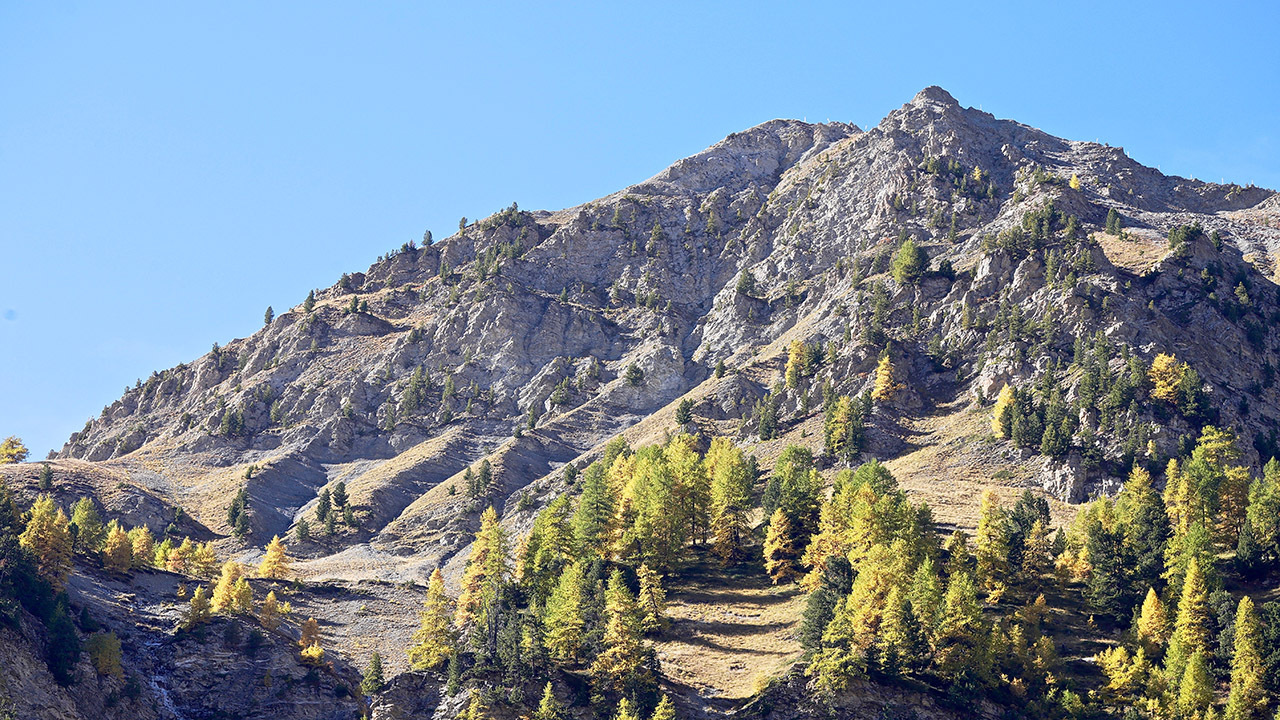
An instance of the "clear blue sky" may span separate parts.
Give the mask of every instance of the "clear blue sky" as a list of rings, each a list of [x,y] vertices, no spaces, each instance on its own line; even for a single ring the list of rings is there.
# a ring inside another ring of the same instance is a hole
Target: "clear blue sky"
[[[1139,161],[1182,175],[1280,187],[1280,13],[1273,3],[1161,3],[1157,14],[1100,3],[874,3],[684,3],[341,3],[5,2],[0,5],[0,435],[19,434],[40,458],[135,381],[256,330],[268,304],[281,310],[430,228],[439,239],[453,232],[460,216],[481,217],[516,201],[524,208],[560,208],[608,194],[736,131],[775,117],[840,120],[868,127],[927,85],[941,84],[962,102],[1067,137],[1120,144]]]

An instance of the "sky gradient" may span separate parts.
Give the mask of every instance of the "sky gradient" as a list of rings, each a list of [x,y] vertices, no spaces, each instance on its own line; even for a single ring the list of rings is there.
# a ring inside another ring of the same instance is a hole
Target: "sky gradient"
[[[258,330],[268,304],[279,311],[429,229],[440,239],[455,231],[459,217],[481,218],[516,201],[525,209],[567,207],[613,192],[738,131],[776,117],[846,121],[867,128],[927,85],[942,85],[961,102],[1068,138],[1108,142],[1166,173],[1280,188],[1280,45],[1270,36],[1280,19],[1273,3],[1161,3],[1160,15],[1088,1],[1032,8],[1022,3],[881,3],[861,9],[850,3],[583,3],[495,4],[226,2],[215,4],[0,3],[0,343],[0,436],[21,435],[39,459],[137,380]]]

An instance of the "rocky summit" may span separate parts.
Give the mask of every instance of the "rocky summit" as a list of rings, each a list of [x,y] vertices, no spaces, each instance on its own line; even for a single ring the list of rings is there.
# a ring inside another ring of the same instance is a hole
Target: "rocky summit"
[[[1046,501],[1060,540],[1090,499],[1116,495],[1136,465],[1150,465],[1163,488],[1165,463],[1192,455],[1206,428],[1229,429],[1235,440],[1232,462],[1256,476],[1277,451],[1280,198],[1274,190],[1166,176],[1129,158],[1122,147],[1067,140],[960,104],[943,89],[930,86],[871,128],[776,119],[733,135],[620,192],[562,211],[504,209],[441,240],[405,244],[269,320],[258,332],[141,381],[84,426],[47,462],[0,466],[21,510],[46,493],[66,512],[83,496],[107,519],[256,567],[275,535],[288,544],[290,579],[247,578],[256,600],[277,591],[293,610],[278,629],[217,611],[199,630],[183,629],[192,593],[217,581],[184,566],[115,573],[79,552],[64,588],[76,635],[86,641],[110,630],[121,644],[121,672],[102,674],[87,652],[70,668],[74,683],[57,683],[45,663],[52,630],[28,607],[0,629],[0,717],[100,718],[473,718],[482,693],[490,717],[530,716],[546,686],[570,718],[602,717],[588,664],[534,682],[466,672],[469,660],[412,670],[409,655],[429,579],[439,567],[449,599],[468,591],[466,571],[491,506],[517,559],[522,541],[560,497],[577,503],[586,470],[618,436],[637,449],[688,434],[700,454],[713,438],[726,438],[755,460],[757,496],[766,492],[787,447],[808,448],[824,488],[845,468],[878,459],[912,502],[927,502],[939,531],[983,534],[983,491],[1011,504],[1025,490]],[[928,681],[888,681],[874,668],[818,702],[801,627],[808,590],[764,575],[760,555],[771,517],[752,507],[744,572],[727,573],[697,540],[667,575],[669,623],[649,636],[658,685],[683,717],[970,717],[972,707],[994,718],[1017,704],[1017,689],[958,706]],[[862,424],[854,451],[833,452],[830,417],[840,398],[850,398]],[[1059,638],[1060,678],[1097,678],[1092,650]],[[328,654],[323,664],[299,656],[296,640],[306,618],[317,618]],[[361,690],[361,673],[376,650],[386,682]],[[1080,679],[1075,702],[1092,701]]]

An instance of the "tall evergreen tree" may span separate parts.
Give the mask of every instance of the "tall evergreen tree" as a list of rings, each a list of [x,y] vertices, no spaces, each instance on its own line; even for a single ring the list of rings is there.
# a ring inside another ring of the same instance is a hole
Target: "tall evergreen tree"
[[[544,629],[544,644],[551,659],[556,663],[572,664],[577,661],[584,642],[583,636],[585,627],[583,587],[585,583],[586,561],[576,561],[562,572],[554,589],[546,604],[543,619]]]
[[[1235,620],[1234,651],[1231,662],[1231,686],[1226,708],[1225,720],[1261,720],[1266,709],[1265,675],[1266,671],[1261,653],[1261,632],[1258,615],[1252,600],[1246,594],[1239,602]]]

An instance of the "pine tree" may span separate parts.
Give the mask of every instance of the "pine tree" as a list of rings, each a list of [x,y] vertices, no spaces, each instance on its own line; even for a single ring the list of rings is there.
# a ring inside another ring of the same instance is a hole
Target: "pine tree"
[[[81,653],[81,644],[74,625],[63,602],[58,602],[55,606],[50,620],[47,624],[46,664],[58,685],[69,686],[75,681],[74,669]]]
[[[545,686],[543,694],[537,710],[533,716],[533,720],[565,720],[565,714],[563,705],[558,701],[554,694],[552,682],[548,681]]]
[[[361,692],[366,696],[370,696],[381,692],[384,686],[384,680],[381,655],[376,651],[374,651],[369,664],[364,673],[360,687]]]
[[[187,616],[184,621],[184,628],[191,629],[208,621],[211,615],[211,609],[208,592],[204,586],[200,585],[195,590],[190,600]]]
[[[665,615],[666,607],[666,594],[661,582],[662,578],[658,573],[645,564],[641,564],[637,571],[640,586],[638,598],[638,602],[642,617],[641,623],[643,631],[650,634],[664,629],[667,623]]]
[[[615,495],[609,485],[606,473],[606,465],[601,461],[595,461],[583,472],[583,488],[572,523],[576,545],[585,554],[597,553],[603,554],[606,543],[612,533],[613,521],[615,517]]]
[[[42,464],[38,480],[38,487],[41,492],[47,492],[52,489],[54,476],[51,465],[47,462]]]
[[[912,237],[908,237],[899,248],[893,261],[892,274],[895,280],[900,284],[904,285],[918,282],[928,262],[928,257],[923,250],[919,248]]]
[[[235,601],[235,591],[236,583],[243,577],[243,568],[240,563],[233,561],[227,561],[222,567],[220,578],[214,587],[211,602],[211,609],[215,612],[229,612],[234,609]]]
[[[1266,668],[1261,654],[1262,638],[1258,615],[1251,599],[1246,594],[1239,602],[1235,620],[1234,651],[1231,662],[1231,686],[1226,708],[1225,720],[1261,720],[1267,704],[1265,688]]]
[[[258,572],[261,577],[278,580],[286,578],[290,571],[290,560],[287,554],[287,548],[277,534],[266,547],[264,556]]]
[[[572,564],[562,573],[554,590],[546,603],[543,621],[545,629],[544,642],[551,659],[559,663],[572,664],[576,662],[582,647],[585,622],[584,615],[584,600],[582,592],[586,561],[581,560]]]
[[[316,301],[314,288],[308,292],[303,304],[303,310],[308,313],[312,311]]]
[[[27,524],[19,539],[20,544],[31,551],[35,557],[38,573],[58,591],[63,587],[72,567],[72,538],[67,517],[48,495],[40,495],[30,510]]]
[[[610,577],[605,595],[605,632],[602,640],[603,648],[591,668],[591,676],[600,689],[620,691],[645,687],[651,680],[647,663],[648,653],[642,641],[641,615],[635,599],[626,585],[620,570],[614,570]]]
[[[128,535],[116,521],[112,521],[108,529],[107,538],[103,552],[103,565],[109,570],[122,573],[126,573],[131,569],[133,552],[132,543]]]
[[[791,521],[780,506],[771,516],[764,545],[765,568],[775,584],[786,582],[798,576],[798,565],[801,554],[797,546],[795,535]]]
[[[507,574],[508,547],[505,530],[500,526],[495,509],[491,506],[482,513],[481,527],[475,538],[461,582],[461,589],[455,614],[455,623],[461,628],[485,613],[488,607],[496,598],[498,588],[505,582]]]
[[[295,530],[295,537],[298,543],[306,543],[310,538],[310,525],[304,516],[298,520]]]
[[[435,670],[454,653],[456,640],[451,625],[452,621],[448,598],[445,592],[443,576],[438,567],[433,570],[429,580],[418,629],[413,636],[413,644],[407,652],[411,666],[416,670]]]
[[[332,508],[331,494],[327,487],[320,493],[316,507],[316,518],[318,522],[323,523],[327,522],[331,516]]]

